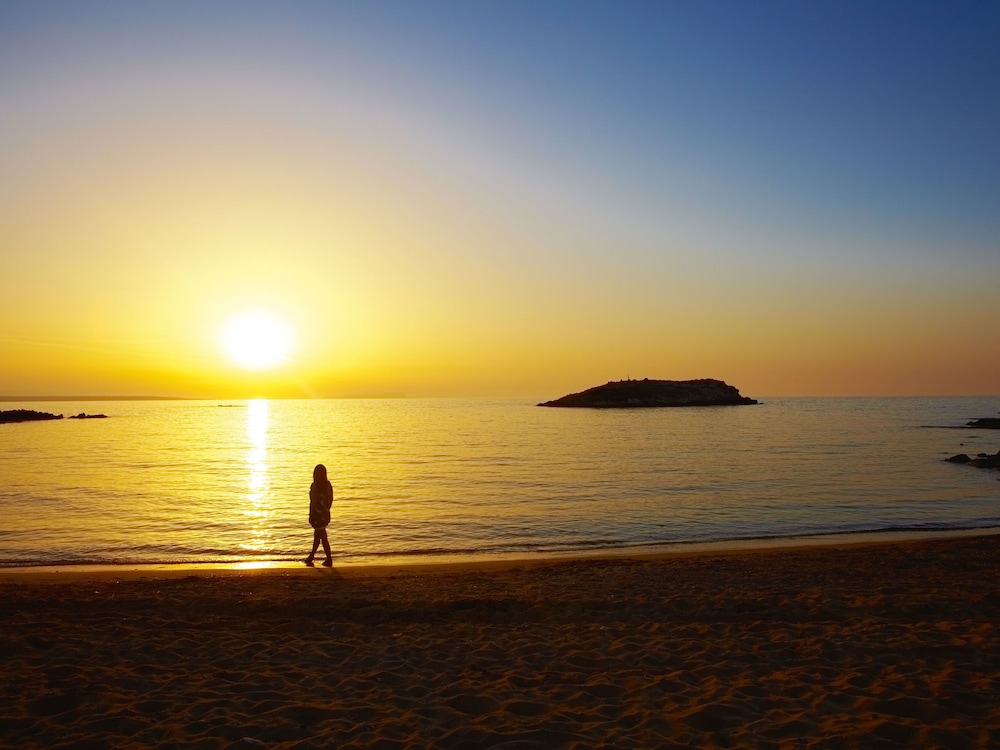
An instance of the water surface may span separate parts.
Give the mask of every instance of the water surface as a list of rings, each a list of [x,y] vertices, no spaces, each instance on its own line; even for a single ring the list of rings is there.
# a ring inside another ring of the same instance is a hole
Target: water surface
[[[542,409],[526,401],[442,399],[112,402],[17,404],[21,407],[66,413],[104,412],[109,419],[0,425],[0,564],[284,561],[303,557],[309,546],[308,489],[314,463],[326,463],[336,492],[330,541],[342,562],[445,553],[470,555],[590,549],[664,543],[891,530],[980,528],[1000,525],[1000,473],[949,464],[941,459],[956,453],[997,452],[1000,432],[985,430],[924,429],[923,425],[960,425],[972,418],[997,414],[1000,398],[773,399],[758,406],[627,410]]]

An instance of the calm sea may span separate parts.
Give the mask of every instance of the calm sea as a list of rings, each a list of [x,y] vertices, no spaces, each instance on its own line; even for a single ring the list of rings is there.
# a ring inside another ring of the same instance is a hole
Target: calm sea
[[[326,463],[335,489],[331,543],[340,561],[369,561],[395,556],[550,552],[678,542],[797,536],[861,531],[1000,527],[1000,473],[949,464],[942,459],[956,453],[998,452],[1000,431],[929,428],[925,425],[961,425],[971,418],[997,415],[1000,398],[772,399],[757,406],[634,410],[545,409],[521,400],[292,400],[233,402],[184,401],[3,404],[0,408],[31,408],[68,414],[104,412],[109,418],[0,425],[0,565],[83,563],[288,561],[302,558],[309,548],[308,491],[314,464]]]

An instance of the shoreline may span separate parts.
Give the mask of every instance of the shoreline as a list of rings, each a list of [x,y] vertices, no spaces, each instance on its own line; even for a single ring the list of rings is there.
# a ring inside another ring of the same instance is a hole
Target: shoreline
[[[925,541],[1000,536],[1000,526],[970,529],[855,532],[805,536],[694,542],[659,543],[636,546],[534,553],[515,552],[475,555],[453,554],[386,557],[339,561],[335,558],[332,570],[348,576],[359,577],[425,572],[430,573],[487,570],[540,566],[563,562],[582,562],[598,560],[656,560],[692,557],[738,555],[788,550],[823,548],[846,548]],[[247,561],[243,562],[83,563],[65,563],[49,565],[0,566],[0,584],[13,582],[38,583],[91,579],[171,578],[194,575],[219,576],[275,573],[308,575],[327,570],[318,565],[311,568],[298,561]]]

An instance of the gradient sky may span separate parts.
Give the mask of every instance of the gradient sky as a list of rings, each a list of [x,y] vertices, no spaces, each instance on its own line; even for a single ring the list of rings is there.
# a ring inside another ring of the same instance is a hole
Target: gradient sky
[[[0,393],[11,395],[327,396],[378,393],[552,397],[615,379],[717,377],[752,395],[999,394],[1000,384],[1000,4],[899,2],[164,2],[0,2]],[[227,317],[248,307],[274,310],[298,332],[292,359],[274,371],[247,371],[225,359],[217,336]]]

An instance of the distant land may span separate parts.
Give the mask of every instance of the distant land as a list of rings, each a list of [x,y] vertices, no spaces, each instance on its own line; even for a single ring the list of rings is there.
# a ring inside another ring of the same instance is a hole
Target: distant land
[[[0,424],[39,421],[62,420],[64,416],[50,413],[31,410],[17,409],[18,410],[0,411]]]
[[[737,388],[715,379],[702,379],[682,381],[644,379],[639,380],[614,381],[537,405],[549,407],[604,408],[682,407],[689,406],[751,405],[759,403],[754,399],[742,396]]]
[[[0,409],[0,424],[9,423],[17,423],[33,421],[40,421],[61,420],[64,418],[63,414],[55,414],[47,412],[42,412],[34,410],[17,409],[5,411]],[[69,417],[70,420],[106,419],[108,415],[102,414],[89,414],[83,412]]]
[[[158,400],[188,400],[181,397],[163,396],[22,396],[0,395],[0,402],[58,402],[81,401],[135,401]]]

